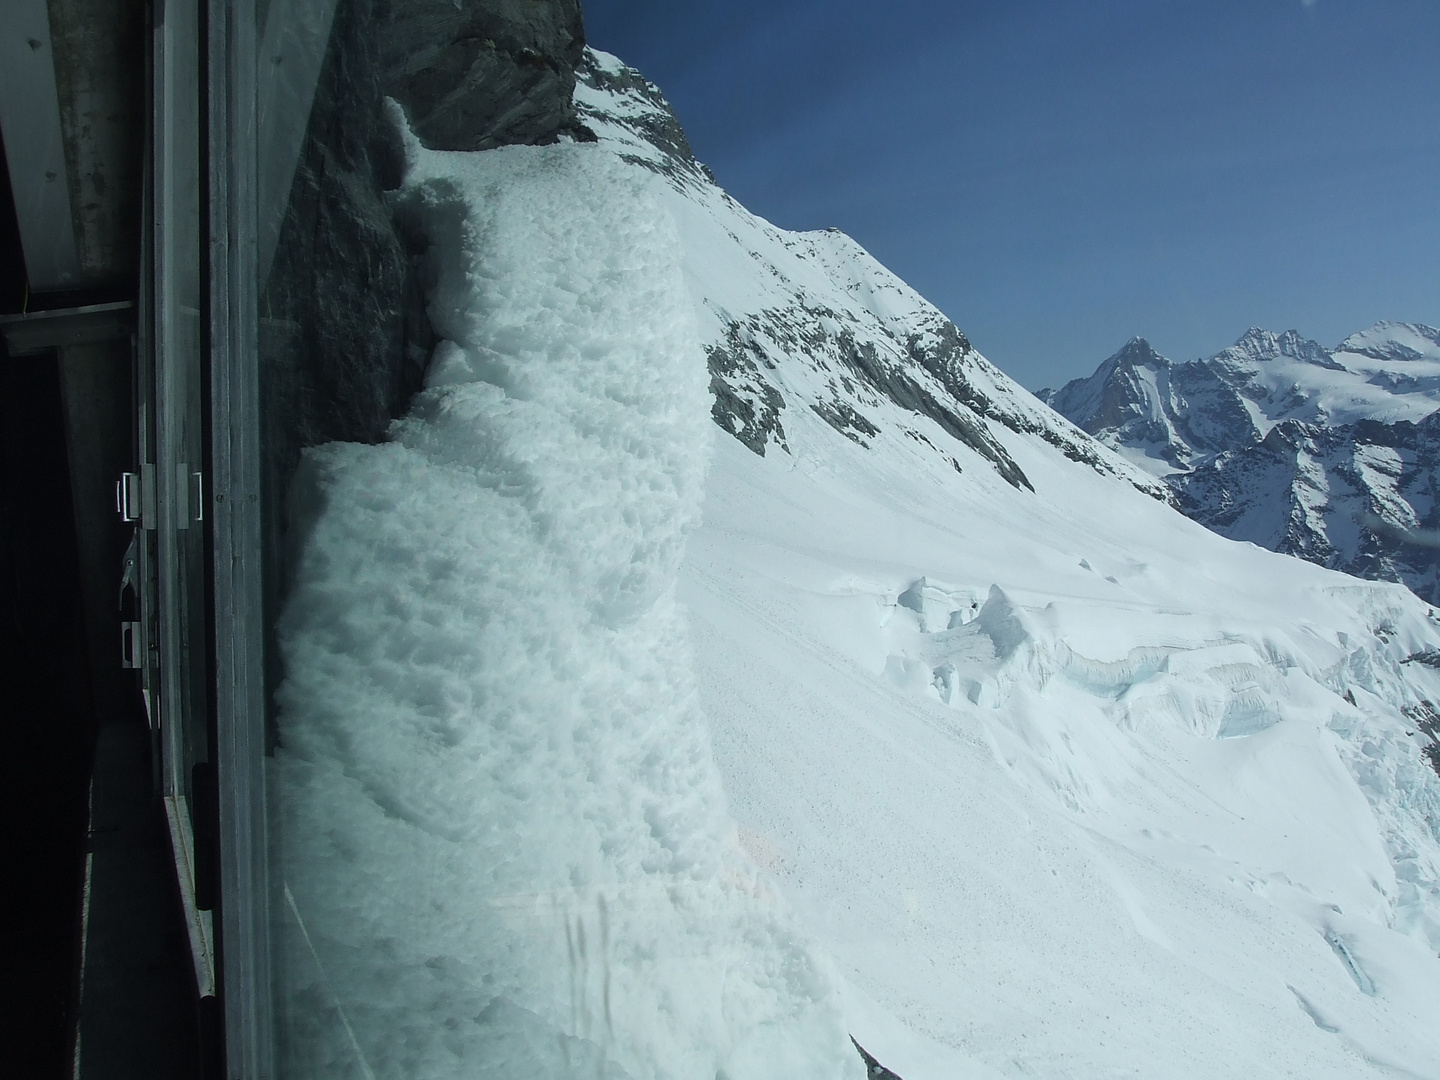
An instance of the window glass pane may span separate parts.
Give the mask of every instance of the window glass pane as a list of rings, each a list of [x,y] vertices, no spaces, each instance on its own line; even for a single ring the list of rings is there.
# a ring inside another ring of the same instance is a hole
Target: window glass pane
[[[860,1077],[864,1067],[840,1024],[833,982],[799,935],[730,818],[693,679],[676,581],[686,537],[697,522],[712,430],[709,378],[673,221],[655,172],[601,148],[578,122],[570,96],[584,41],[574,3],[396,4],[269,0],[258,47],[258,320],[269,673],[266,759],[277,1068],[282,1077]]]
[[[838,229],[787,232],[748,213],[693,155],[658,89],[614,57],[585,49],[576,0],[230,0],[246,34],[243,101],[230,137],[246,140],[245,181],[235,188],[243,330],[233,351],[259,451],[233,470],[235,531],[263,553],[263,650],[246,638],[235,710],[263,780],[223,910],[228,975],[243,963],[258,986],[253,1066],[234,1074],[290,1078],[882,1079],[1046,1070],[1058,1075],[1165,1074],[1175,1060],[1237,1070],[1230,1034],[1266,1049],[1272,1012],[1302,1053],[1340,1060],[1431,1030],[1423,1006],[1439,945],[1434,613],[1399,587],[1336,586],[1327,573],[1220,542],[1173,513],[1165,484],[1064,422],[977,353],[962,331]],[[1113,400],[1103,378],[1067,384],[1105,410],[1182,368],[1152,353],[1139,338],[1101,370],[1148,374]],[[179,497],[190,395],[182,368],[166,391],[180,411],[160,416],[167,508]],[[1428,328],[1404,328],[1376,363],[1414,365]],[[845,90],[812,130],[833,149],[857,95]],[[174,356],[188,356],[182,282],[162,323]],[[174,789],[195,753],[183,730],[172,750]],[[977,86],[969,61],[939,65],[965,93]],[[1384,448],[1384,484],[1414,486]],[[264,902],[264,919],[239,919],[230,899]],[[185,559],[171,509],[173,567]],[[264,652],[264,686],[254,693],[254,658]]]

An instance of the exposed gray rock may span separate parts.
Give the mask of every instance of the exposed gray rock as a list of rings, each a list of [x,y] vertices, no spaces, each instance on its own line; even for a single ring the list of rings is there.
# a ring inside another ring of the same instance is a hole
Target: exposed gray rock
[[[852,1037],[852,1043],[861,1056],[865,1064],[868,1077],[872,1080],[902,1080],[898,1075],[879,1063],[877,1059],[866,1050]]]
[[[907,341],[907,349],[911,357],[938,380],[955,399],[964,404],[978,416],[994,420],[1013,431],[1038,436],[1057,449],[1069,459],[1108,474],[1112,473],[1111,467],[1097,451],[1093,442],[1076,432],[1051,424],[1040,423],[1021,409],[1009,407],[1004,402],[993,400],[978,390],[966,371],[988,366],[987,362],[973,349],[965,335],[948,320],[940,320],[923,334],[913,334]],[[1143,493],[1159,500],[1173,502],[1173,498],[1163,484],[1151,486],[1134,485]]]
[[[724,344],[710,347],[711,390],[715,397],[712,415],[719,426],[761,456],[771,440],[788,451],[780,418],[786,403],[783,394],[764,376],[764,369],[774,369],[764,343],[770,341],[790,355],[802,355],[828,373],[829,398],[810,402],[811,409],[837,430],[862,446],[881,429],[858,407],[885,398],[904,409],[934,420],[941,428],[988,460],[1005,480],[1017,488],[1034,489],[1020,467],[988,430],[973,407],[942,389],[951,385],[982,406],[990,405],[954,368],[945,368],[938,352],[928,352],[918,333],[903,341],[889,337],[882,352],[875,341],[859,338],[852,329],[827,330],[841,325],[844,315],[828,308],[801,304],[792,309],[773,309],[728,326]],[[930,371],[923,357],[947,379],[938,385],[926,378]],[[954,341],[964,342],[963,335],[951,327]]]
[[[391,95],[407,108],[411,123],[430,145],[450,149],[551,141],[573,128],[574,64],[583,50],[583,32],[577,0],[339,0],[272,269],[261,296],[262,356],[270,449],[280,473],[288,475],[300,447],[330,440],[376,441],[418,388],[433,340],[413,266],[424,237],[402,237],[384,192],[399,185],[403,150],[382,102]]]
[[[811,409],[836,430],[859,445],[868,447],[864,437],[872,437],[878,434],[880,429],[847,403],[838,399],[827,401],[811,402]]]
[[[1422,700],[1415,705],[1404,707],[1402,711],[1417,727],[1423,740],[1421,753],[1433,770],[1440,776],[1440,713],[1432,703],[1426,700]],[[1438,666],[1434,660],[1425,657],[1413,656],[1408,660],[1418,660],[1433,666]]]
[[[419,140],[430,149],[481,150],[503,145],[552,143],[562,131],[583,137],[573,106],[575,71],[583,56],[585,41],[579,0],[386,0],[379,17],[380,78],[386,93],[401,103]]]
[[[399,184],[403,150],[383,104],[386,96],[397,96],[430,143],[452,149],[552,140],[573,128],[573,64],[584,47],[577,0],[339,0],[271,272],[261,294],[263,391],[269,461],[279,483],[292,471],[301,447],[331,440],[377,441],[419,386],[433,341],[414,265],[426,238],[402,235],[385,193]],[[460,62],[474,48],[485,54],[471,63]]]
[[[823,301],[770,264],[781,303],[742,315],[715,308],[721,332],[707,344],[713,419],[720,428],[759,455],[774,447],[789,452],[783,418],[787,407],[807,408],[854,442],[864,446],[894,422],[890,404],[936,423],[944,433],[974,450],[1011,485],[1033,490],[1028,478],[997,437],[998,427],[1041,437],[1070,458],[1110,475],[1121,475],[1140,490],[1162,501],[1173,498],[1165,485],[1123,468],[1081,431],[1038,406],[986,361],[947,317],[924,305],[900,318],[872,309],[871,288],[895,288],[882,282],[844,281],[853,273],[865,278],[874,264],[858,245],[820,242],[803,234],[787,234],[781,245],[807,249],[819,265],[834,257],[839,290],[855,289],[846,299]],[[696,160],[681,125],[656,85],[612,56],[588,50],[577,72],[576,107],[579,117],[619,157],[662,176],[674,189],[703,201],[717,199],[734,203],[717,185],[712,172]],[[964,471],[949,449],[902,420],[897,433],[925,446],[958,472]],[[808,370],[816,377],[803,388],[782,384],[773,357]],[[763,253],[750,251],[759,266],[767,265]]]
[[[760,365],[769,363],[760,344],[746,334],[740,324],[734,323],[728,329],[724,343],[710,346],[708,350],[708,369],[711,375],[710,388],[713,396],[712,417],[718,426],[760,456],[764,456],[767,445],[772,441],[788,452],[784,429],[779,416],[784,408],[784,396],[761,375]]]
[[[634,68],[608,69],[597,62],[593,54],[587,50],[577,70],[580,78],[595,89],[611,94],[623,95],[633,106],[623,115],[605,115],[605,119],[626,128],[635,138],[658,152],[654,155],[621,154],[626,160],[664,175],[681,184],[696,182],[716,183],[713,171],[696,159],[679,120],[657,87]],[[582,123],[590,111],[582,101],[576,107]]]
[[[1330,427],[1286,421],[1275,426],[1260,443],[1221,454],[1190,472],[1170,478],[1185,513],[1225,536],[1247,540],[1361,577],[1400,582],[1431,603],[1440,602],[1440,513],[1435,496],[1440,472],[1440,413],[1418,423],[1365,421]],[[1372,453],[1374,447],[1391,451],[1383,456]]]
[[[852,333],[844,331],[836,339],[841,360],[865,381],[902,407],[935,420],[944,430],[991,462],[1003,478],[1014,487],[1033,490],[1031,483],[1009,454],[976,419],[971,408],[943,404],[900,367],[883,362],[873,343],[857,341]]]
[[[1239,392],[1203,363],[1176,364],[1157,353],[1144,338],[1134,337],[1105,361],[1090,378],[1073,380],[1058,390],[1042,390],[1036,395],[1090,434],[1100,436],[1110,445],[1142,449],[1176,469],[1184,469],[1205,455],[1260,439]]]
[[[373,0],[344,0],[338,7],[274,261],[260,298],[262,404],[269,466],[278,485],[289,479],[301,447],[332,440],[376,442],[419,386],[432,338],[409,261],[382,189],[398,183],[393,132],[385,118],[374,36]]]

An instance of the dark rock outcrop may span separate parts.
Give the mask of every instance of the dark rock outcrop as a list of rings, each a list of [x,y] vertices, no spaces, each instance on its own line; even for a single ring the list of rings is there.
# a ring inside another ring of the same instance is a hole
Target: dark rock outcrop
[[[553,142],[562,131],[585,137],[572,105],[576,68],[583,58],[585,41],[579,0],[389,0],[379,21],[380,77],[386,94],[396,99],[405,110],[415,134],[427,148],[449,150],[481,150],[503,145]]]
[[[1440,462],[1440,412],[1419,422],[1366,420],[1331,427],[1288,420],[1276,425],[1257,443],[1222,453],[1192,470],[1169,478],[1185,513],[1223,535],[1252,542],[1364,578],[1401,582],[1430,603],[1440,602],[1440,504],[1435,500]]]
[[[866,1065],[867,1076],[874,1080],[902,1080],[898,1075],[879,1063],[877,1059],[866,1050],[852,1037],[852,1043]]]
[[[780,418],[785,405],[783,397],[761,374],[760,365],[772,366],[761,345],[738,324],[732,324],[728,329],[724,342],[708,348],[708,366],[713,401],[711,415],[716,424],[756,454],[764,456],[767,444],[772,441],[788,452],[784,428]]]
[[[1440,776],[1440,714],[1429,700],[1422,700],[1416,704],[1401,708],[1406,717],[1416,724],[1422,740],[1422,755],[1433,770]],[[1421,662],[1436,666],[1434,661],[1422,658]]]
[[[279,475],[289,476],[301,447],[331,440],[376,441],[418,388],[433,340],[413,266],[424,237],[403,236],[385,194],[399,184],[403,150],[383,103],[387,96],[399,100],[421,140],[438,149],[475,149],[513,143],[544,143],[574,130],[574,66],[583,51],[583,32],[577,0],[339,0],[275,255],[260,301],[267,444]]]
[[[882,361],[873,343],[857,341],[853,334],[843,331],[838,338],[838,350],[841,360],[864,381],[901,407],[934,420],[949,434],[990,461],[1005,480],[1016,488],[1034,489],[1027,477],[1005,449],[972,414],[977,411],[971,406],[961,409],[945,405],[900,367]]]
[[[587,51],[577,70],[581,79],[596,89],[627,99],[632,107],[623,115],[608,115],[601,118],[627,129],[633,136],[658,152],[656,157],[620,154],[628,161],[666,176],[681,186],[698,182],[717,183],[710,168],[696,159],[682,125],[658,88],[634,68],[607,69]],[[584,105],[577,102],[577,112],[583,124],[587,115]]]
[[[775,447],[788,454],[787,426],[799,421],[805,407],[851,441],[866,447],[887,431],[926,446],[957,471],[964,472],[957,459],[904,417],[924,418],[983,458],[1009,485],[1033,491],[1032,483],[1004,445],[1002,429],[1039,437],[1068,457],[1105,474],[1120,475],[1148,495],[1168,502],[1169,489],[1125,469],[1072,424],[1058,423],[983,358],[948,317],[922,303],[902,317],[875,307],[877,293],[905,295],[909,291],[875,264],[867,252],[834,229],[810,234],[777,234],[772,239],[832,277],[833,293],[823,285],[814,293],[781,270],[760,247],[749,250],[758,277],[773,281],[773,303],[742,313],[705,301],[719,318],[719,333],[706,344],[714,423],[753,452],[763,456]],[[576,107],[579,118],[624,160],[662,176],[672,188],[697,202],[740,209],[717,185],[711,171],[695,159],[682,127],[658,87],[611,55],[588,50],[578,70]],[[793,365],[809,373],[805,386],[782,383],[779,367]]]
[[[332,440],[377,441],[419,385],[432,340],[406,249],[384,194],[399,183],[397,134],[385,116],[373,35],[374,0],[347,0],[338,8],[272,266],[260,299],[262,380],[268,446],[276,467],[288,475],[300,447]]]
[[[720,427],[762,457],[770,441],[789,452],[781,419],[786,399],[763,374],[776,366],[767,353],[766,341],[786,355],[804,355],[828,373],[829,398],[810,402],[810,409],[843,435],[862,446],[881,429],[850,401],[873,406],[883,398],[912,413],[927,417],[988,461],[1013,487],[1034,491],[1029,479],[980,418],[998,412],[956,369],[944,363],[945,355],[921,343],[921,335],[913,334],[905,341],[889,336],[881,344],[858,336],[853,329],[828,330],[827,326],[839,327],[844,314],[833,309],[801,305],[790,309],[771,309],[728,325],[724,343],[709,347],[713,418]],[[951,327],[954,341],[969,349],[962,333]]]
[[[1141,447],[1173,468],[1182,470],[1204,455],[1235,447],[1237,438],[1248,445],[1260,440],[1239,393],[1204,363],[1176,364],[1157,353],[1144,338],[1134,337],[1108,359],[1089,378],[1073,380],[1058,390],[1041,389],[1036,395],[1085,430],[1113,446]]]

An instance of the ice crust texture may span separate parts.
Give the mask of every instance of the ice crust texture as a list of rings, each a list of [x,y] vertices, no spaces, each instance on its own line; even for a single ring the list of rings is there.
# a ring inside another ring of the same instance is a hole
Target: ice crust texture
[[[1413,595],[1219,538],[1150,496],[1156,484],[1035,400],[958,339],[942,315],[840,233],[788,233],[746,212],[688,160],[659,92],[613,58],[592,53],[576,101],[599,146],[413,155],[402,207],[434,237],[431,312],[441,336],[425,392],[385,446],[332,445],[311,453],[295,499],[305,536],[282,636],[286,665],[274,777],[287,1059],[296,1075],[713,1078],[859,1076],[845,1031],[904,1080],[1145,1076],[1157,1080],[1440,1078],[1440,779],[1430,766],[1440,693],[1440,625]],[[953,435],[912,389],[980,426],[970,441]],[[711,418],[715,381],[766,423],[742,429],[743,408]]]
[[[294,501],[304,538],[295,588],[279,630],[285,665],[273,786],[278,833],[287,1076],[749,1078],[863,1076],[818,963],[788,928],[775,892],[737,845],[696,697],[674,585],[687,534],[697,522],[711,431],[704,361],[680,272],[678,238],[649,178],[595,147],[506,148],[479,154],[433,154],[413,145],[403,205],[433,236],[431,316],[440,337],[425,389],[385,445],[332,444],[308,453]]]

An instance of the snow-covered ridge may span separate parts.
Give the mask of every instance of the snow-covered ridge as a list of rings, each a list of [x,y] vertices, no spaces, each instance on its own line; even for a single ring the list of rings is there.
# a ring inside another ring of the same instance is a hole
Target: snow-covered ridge
[[[1367,357],[1377,360],[1403,362],[1421,360],[1434,360],[1440,356],[1440,330],[1425,325],[1382,321],[1365,330],[1350,336],[1335,349],[1337,353]]]
[[[1248,444],[1263,439],[1273,427],[1288,420],[1337,427],[1367,420],[1388,424],[1403,420],[1417,423],[1440,407],[1440,330],[1416,324],[1382,322],[1329,349],[1292,331],[1279,334],[1253,327],[1232,346],[1208,358],[1178,364],[1158,354],[1142,338],[1133,339],[1089,376],[1073,380],[1058,390],[1039,390],[1039,396],[1108,444],[1142,453],[1135,459],[1159,474],[1198,464],[1241,439]],[[1143,452],[1133,432],[1119,432],[1130,419],[1168,417],[1170,441]],[[1224,425],[1209,434],[1182,430],[1183,425],[1223,409]],[[1163,376],[1168,386],[1145,392],[1131,372],[1141,368]],[[1122,385],[1106,387],[1119,373]]]
[[[1071,458],[1110,475],[1120,476],[1157,499],[1169,499],[1168,491],[1045,407],[981,356],[952,322],[837,229],[793,234],[749,213],[715,185],[707,169],[695,161],[676,119],[656,87],[612,56],[590,49],[579,75],[575,101],[582,120],[625,159],[666,176],[678,198],[672,208],[686,236],[687,272],[703,302],[701,330],[708,352],[716,424],[761,456],[773,447],[788,453],[787,428],[797,410],[809,411],[861,446],[878,439],[907,441],[962,468],[971,463],[992,470],[1014,486],[1030,484],[1005,447],[1006,434],[1038,436]]]

